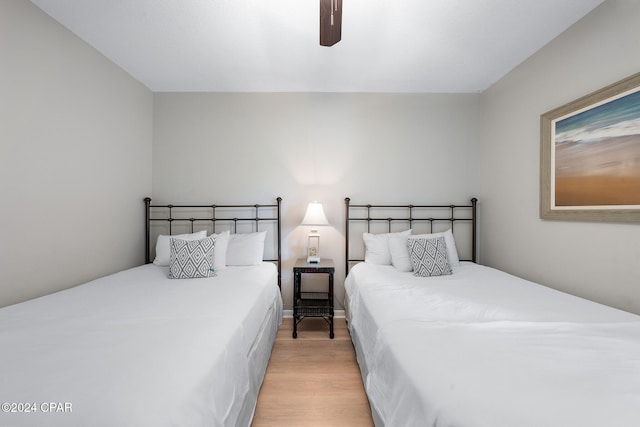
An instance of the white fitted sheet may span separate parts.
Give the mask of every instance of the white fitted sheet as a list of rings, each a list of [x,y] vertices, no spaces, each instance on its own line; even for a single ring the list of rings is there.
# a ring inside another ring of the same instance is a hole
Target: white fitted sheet
[[[496,270],[470,263],[462,263],[450,277],[416,278],[410,273],[400,273],[390,266],[380,266],[361,263],[352,268],[345,284],[349,306],[350,326],[367,392],[377,424],[389,426],[453,426],[462,427],[559,426],[637,426],[640,418],[640,317],[550,289]]]
[[[111,275],[68,290],[0,309],[0,401],[12,403],[35,403],[36,411],[27,413],[0,412],[0,426],[249,426],[277,328],[282,318],[282,302],[277,283],[277,269],[273,263],[264,263],[257,266],[228,268],[219,272],[217,277],[202,279],[168,279],[168,268],[150,264]],[[41,405],[49,402],[72,404],[72,412],[52,413],[43,411]]]

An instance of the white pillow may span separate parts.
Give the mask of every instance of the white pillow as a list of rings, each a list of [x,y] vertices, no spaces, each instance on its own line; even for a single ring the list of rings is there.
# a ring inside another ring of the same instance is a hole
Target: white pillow
[[[232,266],[254,265],[260,264],[263,260],[266,231],[242,234],[230,234],[226,256],[226,266]]]
[[[365,261],[374,264],[387,265],[391,265],[391,254],[389,248],[389,238],[399,236],[408,236],[412,233],[410,229],[402,232],[377,234],[363,233],[363,238],[365,246]]]
[[[157,239],[156,248],[156,256],[153,262],[155,265],[162,266],[169,266],[170,262],[170,238],[175,238],[185,240],[198,240],[206,237],[206,230],[202,230],[191,234],[169,235],[159,235]]]
[[[228,230],[220,233],[210,235],[216,237],[216,241],[215,245],[214,254],[213,264],[216,271],[221,270],[225,268],[227,263],[226,261],[227,257],[228,245],[230,236],[230,232]]]
[[[448,231],[430,234],[413,235],[406,237],[402,237],[392,236],[389,240],[389,248],[391,256],[391,264],[398,270],[404,272],[413,271],[413,266],[410,258],[406,240],[409,238],[413,239],[418,238],[434,238],[442,236],[444,237],[447,248],[447,253],[449,265],[456,268],[459,264],[459,258],[453,234],[450,228]]]
[[[389,239],[389,248],[391,256],[391,263],[398,271],[405,272],[409,272],[413,270],[413,266],[410,257],[407,245],[408,236],[394,236]],[[421,235],[417,235],[414,237],[418,237]]]

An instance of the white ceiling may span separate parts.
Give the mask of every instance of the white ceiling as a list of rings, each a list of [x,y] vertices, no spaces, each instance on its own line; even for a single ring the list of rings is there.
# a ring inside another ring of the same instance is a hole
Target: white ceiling
[[[153,91],[280,92],[478,92],[483,91],[602,2],[604,0],[343,0],[343,18],[342,41],[331,47],[319,46],[319,0],[30,0]]]

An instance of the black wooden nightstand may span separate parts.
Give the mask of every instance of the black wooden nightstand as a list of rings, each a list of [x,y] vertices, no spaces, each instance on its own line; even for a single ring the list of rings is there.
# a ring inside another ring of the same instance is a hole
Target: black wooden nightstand
[[[323,259],[318,263],[309,263],[304,259],[298,259],[293,269],[294,277],[293,318],[293,338],[297,338],[297,324],[306,317],[322,317],[329,323],[330,329],[330,338],[334,339],[334,334],[333,319],[334,315],[333,298],[333,284],[335,268],[332,259]],[[302,278],[302,274],[316,274],[321,273],[328,274],[328,292],[303,292],[301,284]]]

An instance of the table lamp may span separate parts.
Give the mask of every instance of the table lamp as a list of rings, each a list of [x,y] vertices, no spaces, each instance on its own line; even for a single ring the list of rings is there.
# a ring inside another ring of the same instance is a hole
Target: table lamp
[[[329,225],[328,221],[326,217],[321,203],[316,202],[308,203],[308,207],[305,215],[302,221],[302,225],[313,226],[308,236],[307,259],[308,263],[320,263],[320,236],[316,227]]]

